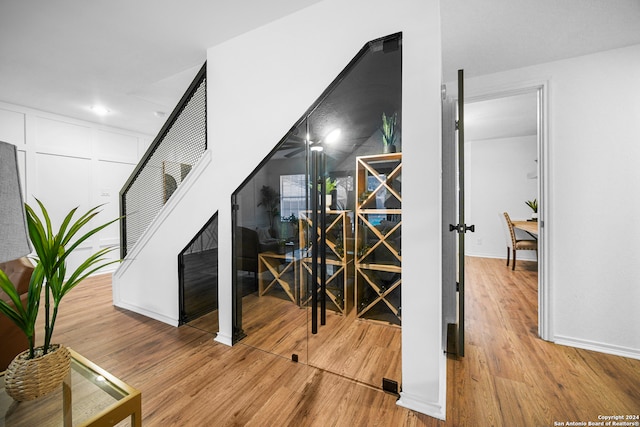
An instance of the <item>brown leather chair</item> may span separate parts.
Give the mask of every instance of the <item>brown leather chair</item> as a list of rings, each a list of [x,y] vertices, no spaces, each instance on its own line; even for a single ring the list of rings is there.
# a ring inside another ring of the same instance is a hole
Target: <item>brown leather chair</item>
[[[0,372],[5,370],[16,355],[29,348],[28,341],[23,332],[9,319],[5,315],[0,315],[0,341],[2,344],[0,347]],[[4,271],[5,273],[16,287],[24,306],[26,304],[30,279],[34,269],[33,265],[27,258],[23,257],[16,260],[0,263],[0,270]],[[0,299],[10,304],[12,303],[7,294],[0,290]]]
[[[516,250],[535,250],[537,255],[538,247],[537,240],[529,239],[517,239],[513,224],[507,212],[503,213],[508,229],[509,237],[507,237],[507,266],[509,265],[510,255],[510,251],[513,255],[513,259],[512,270],[515,270],[516,264]]]

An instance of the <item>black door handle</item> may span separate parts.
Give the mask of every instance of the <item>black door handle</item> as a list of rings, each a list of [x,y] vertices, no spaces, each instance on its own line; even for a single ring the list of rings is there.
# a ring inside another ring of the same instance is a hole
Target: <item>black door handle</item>
[[[450,232],[455,231],[462,234],[462,233],[466,233],[468,231],[475,232],[475,225],[471,225],[467,226],[466,224],[456,224],[458,225],[449,224],[449,230]]]

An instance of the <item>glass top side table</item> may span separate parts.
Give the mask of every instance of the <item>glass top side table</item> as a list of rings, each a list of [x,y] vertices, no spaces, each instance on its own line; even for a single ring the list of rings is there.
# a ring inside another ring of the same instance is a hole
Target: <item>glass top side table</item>
[[[4,373],[0,374],[0,427],[7,426],[81,426],[102,427],[115,425],[141,427],[141,393],[69,348],[72,357],[70,374],[65,378],[62,387],[43,397],[27,402],[16,402],[5,393],[4,386]]]

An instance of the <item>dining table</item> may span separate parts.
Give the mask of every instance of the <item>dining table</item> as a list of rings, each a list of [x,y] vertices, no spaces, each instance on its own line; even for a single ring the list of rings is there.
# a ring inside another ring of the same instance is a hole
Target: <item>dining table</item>
[[[513,227],[524,231],[536,239],[538,239],[539,228],[538,225],[538,221],[520,220],[522,221],[512,221]]]

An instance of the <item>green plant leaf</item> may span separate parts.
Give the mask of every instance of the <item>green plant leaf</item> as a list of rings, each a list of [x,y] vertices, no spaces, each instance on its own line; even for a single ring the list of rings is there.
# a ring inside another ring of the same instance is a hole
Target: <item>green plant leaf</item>
[[[33,344],[34,328],[38,312],[42,281],[42,276],[34,271],[29,286],[26,308],[23,305],[17,290],[6,274],[0,269],[0,288],[10,297],[13,307],[4,301],[0,299],[0,312],[9,318],[17,327],[23,331],[29,340],[30,344]]]
[[[38,257],[45,265],[49,265],[51,263],[48,259],[48,253],[47,249],[48,245],[48,240],[46,232],[40,219],[29,205],[25,205],[27,216],[27,220],[28,230],[31,242]]]
[[[97,215],[101,211],[97,211],[104,205],[99,205],[93,208],[92,208],[73,223],[67,234],[62,241],[62,245],[67,245],[79,230],[82,228]],[[60,230],[59,234],[63,234],[63,230]]]
[[[79,237],[80,232],[100,211],[101,205],[92,208],[74,220],[78,207],[71,209],[64,218],[57,232],[54,235],[49,214],[42,201],[36,199],[43,217],[38,216],[30,206],[26,205],[28,229],[31,240],[37,255],[36,262],[36,270],[33,276],[34,299],[37,291],[38,297],[29,303],[26,315],[30,325],[35,324],[42,286],[45,286],[45,329],[44,344],[46,348],[50,344],[58,311],[59,303],[66,294],[88,276],[106,266],[121,261],[117,260],[110,261],[105,260],[105,255],[115,248],[105,248],[91,255],[79,265],[66,281],[67,273],[66,260],[81,244],[94,235],[120,219],[114,219],[90,230]],[[50,311],[50,300],[53,300],[53,312]]]
[[[60,298],[63,296],[84,279],[94,272],[108,265],[119,262],[119,260],[105,260],[105,255],[106,255],[116,249],[116,247],[110,247],[102,249],[88,257],[85,261],[78,266],[61,288],[60,293]],[[99,263],[103,263],[95,267],[94,266]]]
[[[120,217],[110,221],[100,226],[93,229],[82,236],[75,241],[64,253],[59,259],[57,264],[61,264],[66,259],[69,254],[90,237],[94,235],[110,225],[120,220]]]
[[[383,141],[383,145],[393,145],[397,138],[396,130],[397,120],[397,111],[388,117],[384,111],[382,117],[382,124],[381,129]]]
[[[22,306],[21,300],[17,290],[15,286],[8,277],[4,271],[0,270],[0,288],[8,295],[12,302],[17,308]]]
[[[535,199],[531,201],[525,201],[525,204],[533,210],[533,212],[537,213],[538,207],[537,199]]]
[[[27,327],[25,321],[25,317],[18,312],[10,305],[4,301],[0,299],[0,312],[6,316],[20,329],[26,334]]]
[[[31,334],[27,333],[27,336],[33,336],[35,323],[38,315],[39,306],[41,298],[41,292],[44,280],[44,276],[42,268],[40,266],[36,266],[30,279],[26,312],[27,318],[27,324],[30,328]]]

